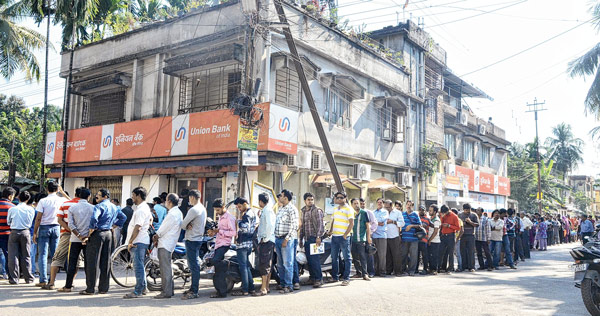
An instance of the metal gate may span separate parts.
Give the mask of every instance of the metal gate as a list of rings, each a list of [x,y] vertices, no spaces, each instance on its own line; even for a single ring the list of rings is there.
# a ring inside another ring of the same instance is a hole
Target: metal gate
[[[93,196],[101,189],[104,188],[109,190],[111,199],[116,198],[122,203],[121,199],[122,197],[122,181],[123,183],[122,177],[94,177],[90,178],[86,178],[86,185],[90,190]]]

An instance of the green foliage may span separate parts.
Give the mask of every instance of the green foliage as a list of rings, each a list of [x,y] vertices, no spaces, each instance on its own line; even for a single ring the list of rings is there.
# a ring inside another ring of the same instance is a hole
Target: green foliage
[[[586,196],[584,192],[578,191],[573,193],[573,197],[574,199],[574,203],[579,210],[586,212],[590,209],[591,204],[593,203],[593,199]]]
[[[556,170],[560,172],[564,179],[569,172],[575,168],[578,164],[583,162],[583,146],[584,142],[580,138],[575,138],[572,132],[571,127],[569,124],[562,123],[552,128],[552,132],[553,136],[546,139],[546,145],[550,151],[549,158],[554,160],[556,163]]]
[[[438,165],[437,154],[434,148],[434,144],[423,144],[421,148],[420,154],[420,158],[422,171],[425,176],[430,177],[436,173],[438,169]]]
[[[10,160],[10,153],[13,137],[15,141],[14,160],[17,165],[17,172],[24,177],[34,179],[38,179],[40,172],[40,166],[44,156],[43,151],[43,143],[44,139],[42,132],[43,110],[39,108],[28,109],[25,105],[23,99],[12,96],[10,97],[0,94],[0,169],[6,169]],[[48,132],[60,131],[61,123],[62,110],[49,104],[47,126]]]

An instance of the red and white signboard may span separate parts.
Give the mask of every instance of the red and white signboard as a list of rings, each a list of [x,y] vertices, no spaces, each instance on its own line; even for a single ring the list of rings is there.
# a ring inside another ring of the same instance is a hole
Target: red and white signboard
[[[271,151],[275,151],[292,155],[297,154],[298,126],[298,112],[277,105],[271,104],[269,114],[269,140],[268,149]]]
[[[503,177],[467,168],[455,165],[451,165],[449,165],[448,176],[452,179],[455,177],[462,179],[465,184],[468,180],[468,190],[470,191],[510,196],[510,179]]]

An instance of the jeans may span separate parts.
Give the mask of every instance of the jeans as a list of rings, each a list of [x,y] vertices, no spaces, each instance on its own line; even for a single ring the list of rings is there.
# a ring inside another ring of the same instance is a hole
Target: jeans
[[[366,242],[352,241],[351,248],[351,252],[355,269],[357,274],[363,277],[368,275],[367,266],[367,257]]]
[[[286,246],[283,246],[283,242],[286,238],[276,238],[275,248],[277,255],[277,265],[280,279],[280,283],[282,287],[286,287],[292,290],[292,284],[294,264],[293,265],[294,253],[295,249],[293,247],[294,241],[288,241]]]
[[[522,246],[524,253],[524,258],[529,259],[530,259],[530,240],[529,235],[530,237],[530,230],[526,228],[522,234]]]
[[[162,248],[158,248],[159,268],[160,269],[161,281],[162,294],[169,297],[174,295],[174,288],[172,266],[171,267],[172,257],[172,253],[166,249]]]
[[[309,271],[310,276],[309,278],[315,281],[322,281],[321,256],[320,254],[310,255],[310,245],[316,243],[316,237],[308,237],[304,245]]]
[[[401,273],[406,273],[413,274],[418,266],[418,253],[419,241],[402,241],[400,249],[401,263]],[[408,269],[405,268],[408,266]]]
[[[0,274],[3,276],[7,275],[8,267],[8,245],[9,235],[0,235]]]
[[[509,238],[507,235],[504,235],[502,241],[502,245],[504,249],[505,255],[505,262],[509,264],[510,266],[514,265],[514,264],[510,247],[510,243]]]
[[[479,241],[478,239],[475,243],[476,247],[476,251],[480,269],[491,268],[493,259],[490,250],[490,246],[488,245],[488,241]],[[484,258],[484,254],[485,256],[485,261]]]
[[[130,249],[133,254],[133,261],[134,269],[136,280],[136,284],[134,289],[134,293],[139,296],[141,295],[146,287],[146,277],[144,268],[144,264],[146,253],[146,251],[150,245],[141,243],[136,243],[134,248]]]
[[[350,235],[345,240],[343,236],[333,236],[331,244],[332,270],[332,276],[334,280],[339,280],[339,254],[341,249],[344,262],[344,270],[341,278],[345,281],[349,280],[351,268],[350,251]]]
[[[186,240],[185,243],[187,260],[189,268],[191,272],[191,282],[190,291],[194,294],[198,294],[200,274],[200,261],[199,259],[201,243],[200,241],[190,241]]]
[[[465,234],[461,237],[460,246],[460,251],[461,255],[462,263],[461,269],[466,270],[475,269],[475,255],[474,257],[475,249],[475,236],[472,234]]]
[[[242,292],[246,293],[250,292],[254,292],[255,289],[253,281],[251,269],[251,265],[248,259],[249,256],[252,251],[252,248],[237,248],[237,257],[239,266],[239,270],[242,284]]]
[[[34,275],[37,270],[38,272],[37,265],[36,257],[37,255],[37,244],[35,244],[34,245],[33,240],[31,240],[31,244],[30,249],[31,249],[30,253],[31,259],[31,274]]]
[[[515,255],[515,261],[519,259],[524,260],[525,258],[523,244],[523,233],[519,232],[518,231],[516,237],[515,241],[515,245],[514,249]]]
[[[377,249],[377,251],[374,257],[375,261],[375,265],[374,269],[375,271],[375,275],[380,276],[385,276],[386,272],[386,266],[387,244],[387,238],[373,238],[373,241]]]
[[[59,237],[59,225],[40,225],[38,233],[38,258],[39,280],[40,283],[46,283],[48,280],[47,274],[48,272],[48,257],[52,258],[58,245]]]
[[[440,270],[450,271],[454,271],[454,258],[455,236],[454,232],[449,234],[441,235],[440,239],[441,239],[440,251],[441,263]]]
[[[461,240],[459,239],[455,244],[455,253],[457,261],[457,270],[462,270],[462,258],[460,250],[461,248]]]
[[[293,248],[293,270],[292,283],[295,284],[300,283],[299,276],[299,266],[296,257],[298,245],[298,239],[294,239]]]
[[[429,261],[428,246],[427,242],[421,242],[421,240],[418,244],[417,264],[415,269],[415,273],[418,273],[419,267],[419,259],[423,261],[422,262],[423,271],[427,272],[429,269]]]
[[[491,241],[490,248],[493,258],[493,266],[494,268],[498,268],[499,264],[501,249],[502,245],[502,241]]]
[[[375,275],[375,255],[368,255],[367,260],[367,271],[369,276],[372,277]]]
[[[432,242],[428,245],[428,256],[429,254],[428,262],[429,270],[432,271],[438,271],[439,267],[440,245],[440,243],[436,243]]]

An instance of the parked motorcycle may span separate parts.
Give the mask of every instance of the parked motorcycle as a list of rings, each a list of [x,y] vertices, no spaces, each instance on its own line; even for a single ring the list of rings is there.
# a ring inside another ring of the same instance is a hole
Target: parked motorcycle
[[[331,237],[328,237],[321,240],[324,245],[324,253],[320,255],[321,271],[325,274],[329,274],[332,278],[332,270],[331,243]],[[303,275],[305,271],[309,271],[307,256],[304,247],[298,247],[296,256],[296,260],[299,266],[299,275]],[[341,251],[340,253],[339,267],[338,271],[339,275],[338,278],[343,274],[344,268],[345,263],[341,256]]]
[[[589,313],[594,316],[600,316],[600,240],[598,237],[598,232],[600,225],[597,225],[595,234],[591,237],[586,236],[587,240],[584,240],[585,244],[581,246],[572,249],[570,253],[575,261],[570,267],[574,274],[575,286],[581,289],[581,293],[584,304]]]

